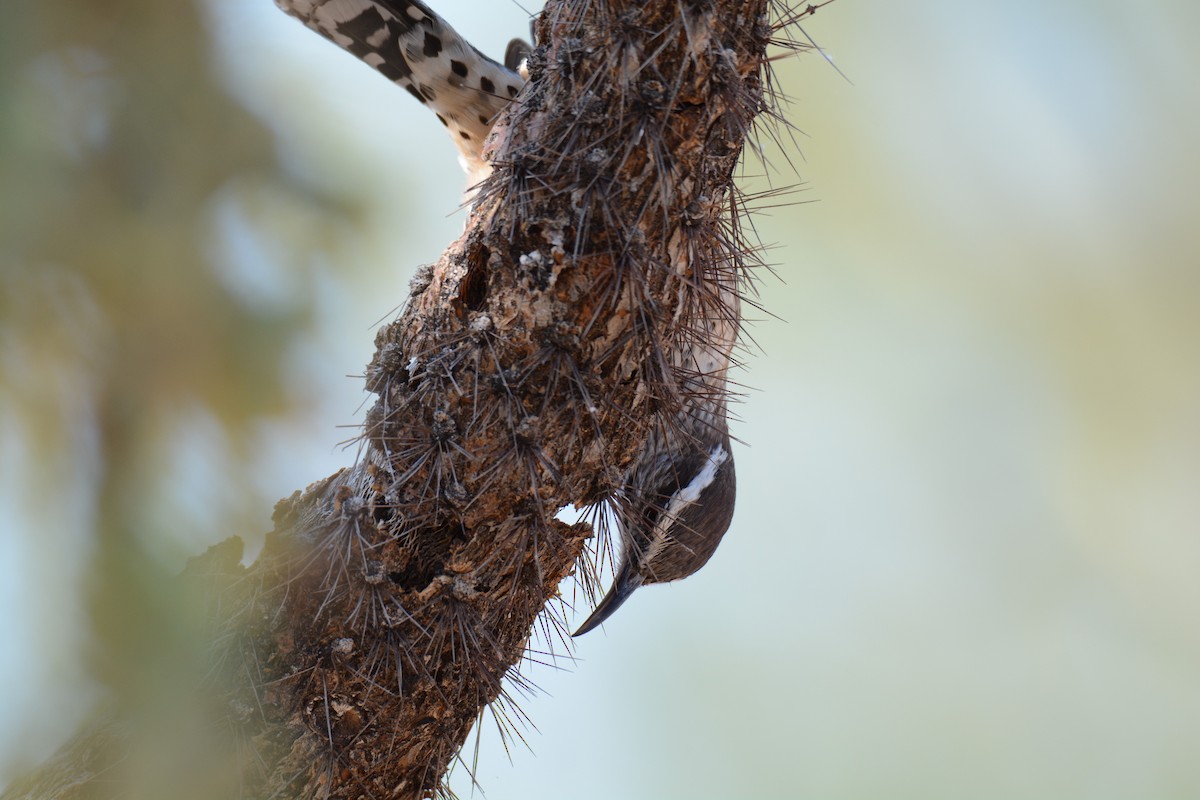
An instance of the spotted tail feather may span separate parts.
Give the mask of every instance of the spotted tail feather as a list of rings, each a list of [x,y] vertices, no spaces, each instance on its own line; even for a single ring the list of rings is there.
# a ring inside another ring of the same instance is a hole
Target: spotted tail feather
[[[275,0],[281,9],[371,66],[433,110],[450,133],[458,149],[463,167],[473,179],[486,175],[487,167],[483,161],[482,146],[498,114],[518,93],[524,82],[518,73],[482,54],[420,0]]]

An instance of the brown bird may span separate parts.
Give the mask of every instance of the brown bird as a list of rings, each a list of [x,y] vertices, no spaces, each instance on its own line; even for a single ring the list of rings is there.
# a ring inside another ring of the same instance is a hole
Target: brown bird
[[[686,417],[682,426],[656,432],[637,461],[627,473],[625,484],[614,505],[622,544],[622,554],[612,587],[574,636],[585,634],[604,622],[641,585],[679,580],[695,573],[708,562],[731,523],[736,497],[736,479],[724,405],[713,413]]]

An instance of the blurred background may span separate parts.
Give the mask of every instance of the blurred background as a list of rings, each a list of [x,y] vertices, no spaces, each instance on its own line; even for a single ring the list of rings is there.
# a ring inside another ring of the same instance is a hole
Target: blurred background
[[[1200,7],[1191,2],[838,0],[804,23],[849,81],[817,54],[775,64],[799,135],[767,153],[775,172],[748,158],[749,191],[804,183],[790,207],[768,201],[756,224],[779,274],[761,281],[766,314],[749,330],[759,348],[736,379],[749,387],[738,413],[740,509],[718,556],[692,580],[643,590],[602,630],[579,641],[575,657],[528,668],[541,693],[522,702],[535,726],[507,748],[485,719],[474,772],[488,798],[1192,798],[1200,796],[1200,96]],[[443,129],[402,91],[262,0],[15,2],[0,25],[0,645],[0,785],[54,751],[105,692],[137,683],[178,630],[155,592],[193,554],[233,533],[258,547],[274,501],[350,462],[374,328],[395,313],[415,267],[432,261],[461,228],[461,174]],[[439,1],[437,9],[488,54],[528,31],[527,12],[514,2]],[[452,784],[463,796],[480,791],[461,767]]]

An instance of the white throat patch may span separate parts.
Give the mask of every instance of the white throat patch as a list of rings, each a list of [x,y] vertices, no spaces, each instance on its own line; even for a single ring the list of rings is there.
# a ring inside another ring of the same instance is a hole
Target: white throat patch
[[[645,561],[649,564],[667,546],[672,543],[671,538],[667,533],[676,523],[679,517],[687,507],[698,501],[704,490],[712,484],[720,467],[729,459],[730,454],[723,444],[718,444],[711,449],[702,468],[688,484],[673,494],[659,519],[651,536],[651,543],[645,555]]]

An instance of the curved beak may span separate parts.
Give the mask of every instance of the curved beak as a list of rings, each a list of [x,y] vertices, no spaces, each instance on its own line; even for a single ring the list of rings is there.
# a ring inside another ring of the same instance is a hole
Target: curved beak
[[[623,567],[619,572],[611,588],[580,628],[571,635],[577,637],[592,630],[600,625],[617,610],[641,583],[637,575],[629,567]]]

